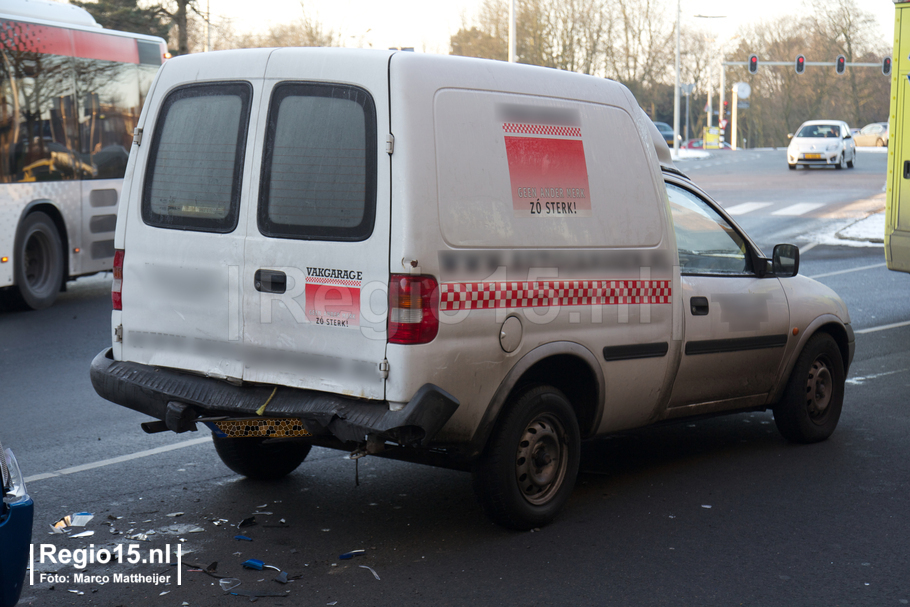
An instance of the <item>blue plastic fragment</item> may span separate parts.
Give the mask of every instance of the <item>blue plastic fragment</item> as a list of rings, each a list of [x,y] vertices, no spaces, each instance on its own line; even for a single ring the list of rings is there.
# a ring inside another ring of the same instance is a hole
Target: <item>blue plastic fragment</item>
[[[365,550],[361,549],[352,551],[339,555],[339,559],[344,560],[352,559],[355,556],[360,556],[365,554]]]
[[[249,559],[242,563],[242,567],[249,569],[262,570],[264,566],[264,562],[260,560],[256,559]]]
[[[250,537],[242,535],[238,535],[234,536],[234,539],[238,540],[247,541],[254,541]]]

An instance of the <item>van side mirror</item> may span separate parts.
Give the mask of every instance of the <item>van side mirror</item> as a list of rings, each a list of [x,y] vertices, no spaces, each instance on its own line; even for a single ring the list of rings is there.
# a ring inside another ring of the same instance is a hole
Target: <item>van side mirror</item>
[[[772,263],[772,270],[775,276],[780,277],[791,277],[797,275],[799,267],[799,250],[797,246],[790,244],[778,244],[773,248]]]

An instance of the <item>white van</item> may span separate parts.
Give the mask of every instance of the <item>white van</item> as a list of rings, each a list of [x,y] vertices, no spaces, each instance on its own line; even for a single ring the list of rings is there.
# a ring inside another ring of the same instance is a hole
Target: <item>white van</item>
[[[799,275],[797,247],[778,244],[771,260],[699,189],[671,165],[666,144],[625,86],[601,78],[502,62],[401,52],[291,48],[219,52],[175,58],[163,65],[143,110],[132,147],[117,225],[111,347],[92,362],[92,382],[101,396],[157,419],[142,425],[147,431],[212,429],[217,453],[231,469],[254,478],[275,478],[292,472],[313,445],[472,470],[479,501],[495,522],[523,530],[549,522],[567,500],[577,475],[581,439],[690,416],[770,409],[785,437],[802,442],[824,440],[837,426],[854,340],[846,307],[834,292]]]

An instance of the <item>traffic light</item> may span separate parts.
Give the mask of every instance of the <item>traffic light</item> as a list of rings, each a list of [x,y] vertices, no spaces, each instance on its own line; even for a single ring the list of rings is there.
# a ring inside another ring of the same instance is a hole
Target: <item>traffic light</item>
[[[797,74],[803,74],[805,69],[805,57],[802,55],[798,55],[796,59],[795,66],[795,70]]]
[[[891,74],[891,65],[892,61],[891,57],[884,57],[882,64],[882,73],[887,76]]]
[[[724,99],[723,103],[722,113],[723,112],[722,118],[726,117],[728,113],[728,100]]]
[[[758,69],[758,59],[757,55],[752,54],[749,58],[748,65],[748,69],[750,74],[756,74]]]
[[[836,59],[836,73],[840,75],[844,73],[845,69],[846,63],[845,57],[843,55],[839,55]]]

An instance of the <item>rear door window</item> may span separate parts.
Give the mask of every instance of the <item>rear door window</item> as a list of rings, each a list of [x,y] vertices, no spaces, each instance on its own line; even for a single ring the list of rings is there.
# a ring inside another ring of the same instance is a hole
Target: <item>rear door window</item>
[[[233,231],[237,226],[243,159],[246,145],[252,90],[250,83],[236,82],[187,86],[174,90],[164,101],[153,135],[143,190],[142,217],[145,223],[158,227],[227,233]]]
[[[374,103],[368,92],[356,86],[307,83],[286,83],[276,86],[270,106],[263,160],[258,217],[260,233],[270,237],[346,241],[366,240],[373,231],[376,199],[376,120]]]

